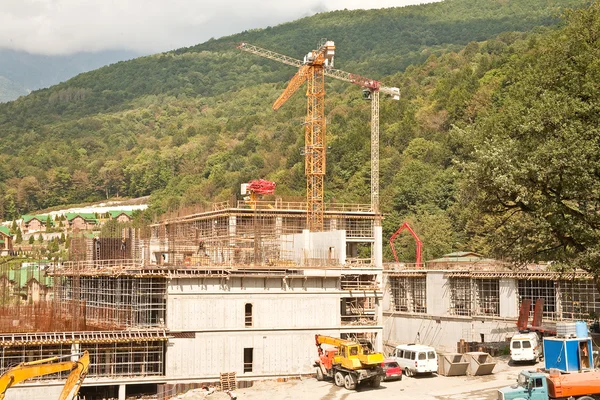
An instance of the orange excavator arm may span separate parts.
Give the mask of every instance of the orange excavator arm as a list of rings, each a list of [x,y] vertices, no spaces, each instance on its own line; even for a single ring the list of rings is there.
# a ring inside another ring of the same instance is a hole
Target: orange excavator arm
[[[32,362],[22,363],[6,371],[0,378],[0,400],[3,400],[7,389],[21,382],[31,378],[55,373],[65,371],[71,371],[60,395],[59,400],[73,399],[78,392],[81,385],[87,373],[90,360],[89,354],[86,350],[77,361],[70,361],[54,362],[65,357],[54,357]]]
[[[274,103],[272,107],[273,110],[276,111],[292,96],[307,79],[308,75],[311,71],[311,65],[303,65],[299,69],[294,76],[289,82],[285,90]]]

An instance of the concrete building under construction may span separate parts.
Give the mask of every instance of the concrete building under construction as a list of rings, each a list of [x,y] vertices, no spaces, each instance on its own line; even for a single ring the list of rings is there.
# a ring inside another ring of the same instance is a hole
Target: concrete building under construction
[[[312,373],[315,354],[315,333],[370,340],[380,349],[383,341],[382,299],[381,226],[370,206],[330,204],[324,212],[324,232],[309,232],[306,228],[305,203],[270,202],[216,204],[209,210],[166,218],[145,230],[117,227],[96,237],[81,237],[71,242],[72,261],[45,271],[53,280],[52,295],[35,304],[5,303],[0,339],[0,368],[4,369],[16,363],[89,350],[91,358],[90,372],[80,392],[86,399],[119,398],[141,393],[157,393],[164,399],[181,385],[205,382],[218,382],[222,373],[235,373],[237,381]],[[41,381],[10,388],[7,398],[48,398],[60,391],[61,381]]]
[[[456,253],[442,259],[430,261],[426,267],[391,265],[384,272],[385,291],[383,304],[384,324],[384,343],[389,344],[421,342],[445,351],[457,351],[457,341],[478,342],[505,342],[517,332],[517,321],[523,300],[531,300],[530,314],[534,314],[533,305],[539,299],[543,300],[542,314],[545,325],[551,329],[556,321],[583,320],[594,322],[600,315],[600,294],[590,275],[584,272],[561,273],[552,271],[543,264],[516,269],[495,261],[486,259],[472,253]]]
[[[2,267],[0,321],[0,368],[57,355],[68,355],[87,350],[91,357],[90,371],[80,392],[86,399],[117,398],[144,393],[157,393],[161,399],[196,384],[218,382],[223,375],[241,381],[312,373],[315,354],[315,333],[370,340],[378,351],[398,344],[418,342],[435,346],[438,350],[456,350],[456,341],[504,341],[515,332],[519,307],[522,300],[544,298],[544,322],[569,319],[592,319],[600,313],[600,298],[590,276],[582,273],[559,275],[539,266],[518,271],[474,254],[453,254],[420,267],[395,264],[383,266],[380,216],[372,212],[370,206],[332,204],[325,210],[323,232],[308,232],[304,204],[279,201],[213,205],[209,210],[170,216],[144,230],[117,225],[95,237],[82,235],[72,240],[70,250],[73,262],[11,275],[12,268]],[[7,399],[32,399],[57,397],[63,383],[56,376],[10,388]],[[44,287],[44,296],[23,297],[23,287]]]

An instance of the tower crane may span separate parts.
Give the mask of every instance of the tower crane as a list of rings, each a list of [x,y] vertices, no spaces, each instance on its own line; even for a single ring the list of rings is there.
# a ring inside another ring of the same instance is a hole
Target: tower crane
[[[390,87],[384,86],[381,82],[358,75],[331,68],[324,68],[324,75],[329,77],[359,85],[363,88],[363,97],[368,100],[371,100],[371,202],[372,211],[378,215],[380,211],[379,202],[379,94],[380,92],[390,96],[394,100],[399,100],[400,96],[400,90],[396,87]],[[237,47],[241,50],[295,67],[300,68],[304,65],[302,61],[265,49],[246,43],[242,43]]]
[[[333,66],[335,47],[334,42],[323,40],[319,45],[318,49],[310,52],[300,61],[242,43],[238,48],[248,51],[252,50],[269,53],[269,58],[284,60],[288,64],[298,68],[298,70],[284,91],[272,106],[273,110],[278,110],[298,89],[305,81],[309,84],[306,93],[307,99],[307,114],[305,120],[305,172],[307,179],[307,225],[310,231],[322,231],[324,223],[324,178],[326,167],[326,149],[325,145],[326,131],[326,124],[324,112],[324,97],[325,93],[324,80],[324,70]]]

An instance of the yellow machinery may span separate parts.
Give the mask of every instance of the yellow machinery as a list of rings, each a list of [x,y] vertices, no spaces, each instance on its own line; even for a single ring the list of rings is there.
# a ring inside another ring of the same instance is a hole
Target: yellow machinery
[[[346,387],[346,389],[353,390],[359,383],[364,382],[368,383],[373,387],[379,387],[382,379],[385,375],[381,365],[384,361],[384,354],[373,352],[369,347],[356,342],[317,334],[315,337],[319,357],[315,362],[317,380],[322,380],[326,377],[333,378],[336,385]],[[324,349],[320,346],[325,344],[334,348]]]
[[[87,374],[90,360],[89,354],[86,350],[77,361],[67,361],[55,362],[64,357],[53,357],[32,362],[25,362],[9,369],[0,378],[0,400],[3,400],[7,389],[21,382],[31,378],[55,373],[65,371],[71,371],[60,394],[59,400],[70,400],[75,398],[84,379]],[[65,357],[72,357],[70,355]]]

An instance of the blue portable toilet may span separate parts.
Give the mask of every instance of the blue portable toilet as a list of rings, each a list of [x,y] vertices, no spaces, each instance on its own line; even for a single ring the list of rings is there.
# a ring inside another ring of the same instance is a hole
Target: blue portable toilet
[[[543,347],[545,367],[547,369],[554,368],[564,372],[576,372],[593,368],[592,342],[590,338],[568,338],[551,337],[543,339],[544,349]]]

